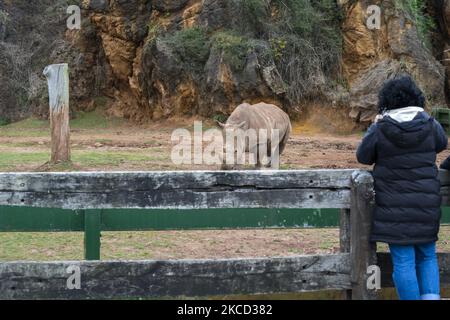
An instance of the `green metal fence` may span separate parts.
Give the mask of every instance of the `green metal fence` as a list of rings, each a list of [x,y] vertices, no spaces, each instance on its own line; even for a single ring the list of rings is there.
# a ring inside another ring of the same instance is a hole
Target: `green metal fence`
[[[449,133],[450,135],[450,109],[446,108],[434,108],[432,111],[432,115],[442,126],[446,131],[448,135]]]
[[[101,231],[150,231],[175,230],[237,229],[288,228],[328,228],[339,227],[340,210],[334,209],[222,209],[188,210],[127,209],[73,210],[20,207],[0,206],[0,232],[84,232],[85,260],[100,260]],[[450,224],[450,207],[443,207],[442,224]]]

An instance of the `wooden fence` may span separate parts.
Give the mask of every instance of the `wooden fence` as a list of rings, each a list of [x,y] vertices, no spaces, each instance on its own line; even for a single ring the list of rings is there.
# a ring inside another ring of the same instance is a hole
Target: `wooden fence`
[[[292,171],[232,171],[65,173],[0,173],[0,231],[85,231],[86,261],[36,262],[32,261],[0,262],[0,299],[44,299],[141,298],[288,293],[322,290],[343,290],[348,299],[375,299],[377,292],[367,288],[367,268],[372,265],[380,266],[382,274],[382,286],[392,286],[390,256],[385,253],[376,253],[375,247],[368,240],[374,196],[372,175],[368,172],[359,170],[296,170]],[[165,230],[170,229],[320,227],[338,224],[340,228],[340,254],[245,259],[148,261],[100,261],[100,230]],[[441,281],[446,287],[450,282],[450,254],[440,254]],[[78,267],[81,275],[81,289],[69,289],[67,285],[69,267]],[[444,207],[450,205],[449,190],[450,180],[446,172],[440,172]],[[339,214],[333,216],[338,208]]]

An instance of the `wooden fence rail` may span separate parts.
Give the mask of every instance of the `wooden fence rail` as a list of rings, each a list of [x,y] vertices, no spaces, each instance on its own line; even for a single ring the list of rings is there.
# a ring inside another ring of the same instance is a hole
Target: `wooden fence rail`
[[[101,228],[102,210],[121,209],[131,210],[146,209],[145,219],[152,220],[141,229],[152,229],[152,222],[170,229],[171,223],[153,220],[152,209],[163,217],[160,210],[173,209],[194,212],[201,219],[204,209],[231,210],[273,210],[271,218],[262,223],[257,219],[244,222],[229,221],[226,211],[222,217],[228,227],[249,227],[286,226],[276,217],[282,210],[307,209],[340,209],[340,231],[341,253],[332,255],[316,255],[251,259],[151,261],[73,261],[51,262],[0,262],[0,299],[13,299],[130,298],[246,294],[285,293],[333,289],[346,290],[348,297],[355,299],[376,299],[376,291],[367,289],[367,266],[379,264],[382,271],[382,285],[390,285],[391,268],[388,254],[376,254],[375,248],[368,240],[374,196],[372,175],[368,172],[360,170],[296,170],[292,171],[224,171],[160,172],[60,173],[0,173],[0,219],[7,227],[0,226],[0,231],[7,231],[14,226],[20,231],[12,210],[7,216],[1,213],[9,208],[32,207],[31,215],[47,210],[56,210],[53,216],[58,225],[77,230],[86,228],[86,241],[92,243],[99,242]],[[69,289],[66,284],[70,275],[67,268],[76,266],[81,274],[81,289]],[[441,254],[441,280],[444,286],[450,283],[450,254]],[[444,207],[449,205],[448,190],[450,183],[447,173],[440,172]],[[34,230],[28,220],[23,222],[25,231]],[[125,230],[134,224],[122,218]],[[45,228],[40,221],[34,228]],[[89,258],[100,259],[96,252]],[[216,221],[211,227],[223,225]],[[71,215],[66,215],[67,210],[73,210]]]

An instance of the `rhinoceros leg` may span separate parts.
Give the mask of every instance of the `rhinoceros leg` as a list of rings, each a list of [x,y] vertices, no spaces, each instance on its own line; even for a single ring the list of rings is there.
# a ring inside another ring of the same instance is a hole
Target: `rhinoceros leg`
[[[270,149],[270,160],[266,165],[267,168],[271,168],[278,167],[279,161],[279,153],[280,146],[278,143],[277,146],[273,149],[274,150]],[[274,155],[276,155],[278,152],[278,156],[276,161]]]
[[[249,163],[250,161],[250,156],[253,156],[253,159],[255,159],[255,162],[254,167],[257,171],[261,166],[261,160],[259,156],[258,147],[258,146],[256,143],[255,145],[249,146],[249,152],[248,150],[249,156]]]
[[[283,137],[279,144],[279,151],[280,157],[283,152],[286,146],[290,136],[290,130],[288,130]]]
[[[267,163],[266,167],[278,168],[280,163],[280,158],[286,146],[287,142],[289,138],[289,132],[286,132],[282,139],[278,141],[275,142],[276,144],[272,150],[271,146],[271,142],[269,140],[268,145],[268,155],[270,159],[269,163]],[[277,156],[276,163],[273,161],[275,161],[274,157]]]
[[[271,147],[270,142],[268,142],[258,145],[257,154],[258,158],[257,159],[256,169],[260,169],[263,167],[267,168],[271,166]]]

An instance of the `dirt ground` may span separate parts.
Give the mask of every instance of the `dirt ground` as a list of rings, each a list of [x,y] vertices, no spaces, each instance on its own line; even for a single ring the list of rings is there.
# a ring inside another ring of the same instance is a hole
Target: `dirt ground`
[[[218,169],[218,166],[195,165],[178,166],[173,164],[170,157],[172,148],[171,135],[174,129],[179,128],[193,129],[193,119],[167,121],[144,126],[134,126],[124,123],[111,125],[107,124],[99,126],[100,120],[92,119],[89,125],[81,123],[73,127],[71,137],[73,165],[49,166],[43,164],[49,159],[50,142],[47,123],[35,120],[0,128],[0,171],[89,171],[168,170],[191,170]],[[337,229],[308,229],[304,230],[244,230],[222,231],[126,232],[103,233],[102,242],[102,259],[211,258],[288,255],[337,252],[339,248]],[[308,169],[369,168],[357,163],[355,156],[355,150],[364,132],[343,135],[320,132],[315,125],[298,123],[293,125],[293,132],[285,151],[281,158],[281,169]],[[0,260],[23,260],[34,259],[45,260],[82,259],[82,234],[10,233],[0,233]],[[438,247],[442,252],[450,249],[450,228],[443,226]],[[437,157],[439,162],[450,154],[448,149]],[[211,121],[204,124],[204,130],[214,127]]]
[[[6,154],[13,153],[17,156],[9,162],[0,161],[0,171],[39,171],[44,169],[51,171],[81,170],[85,171],[102,170],[110,171],[147,170],[189,170],[218,169],[217,165],[174,165],[171,160],[171,151],[176,142],[171,141],[172,131],[178,128],[185,128],[192,131],[194,119],[188,120],[167,122],[144,126],[121,126],[113,128],[102,128],[72,129],[71,136],[72,153],[76,155],[89,152],[99,155],[111,156],[110,159],[103,159],[76,157],[73,161],[73,165],[68,167],[43,167],[50,148],[50,139],[45,128],[14,128],[14,130],[0,130],[0,153]],[[324,168],[328,169],[349,168],[371,168],[360,164],[356,161],[355,154],[356,149],[363,136],[363,132],[344,135],[332,135],[320,131],[311,124],[293,124],[293,130],[287,146],[281,157],[281,169],[315,169]],[[438,163],[450,155],[450,149],[438,154]],[[203,128],[205,130],[213,127],[212,123],[206,123]],[[38,156],[34,157],[24,155],[42,155],[43,159]],[[25,156],[21,159],[18,155]]]

